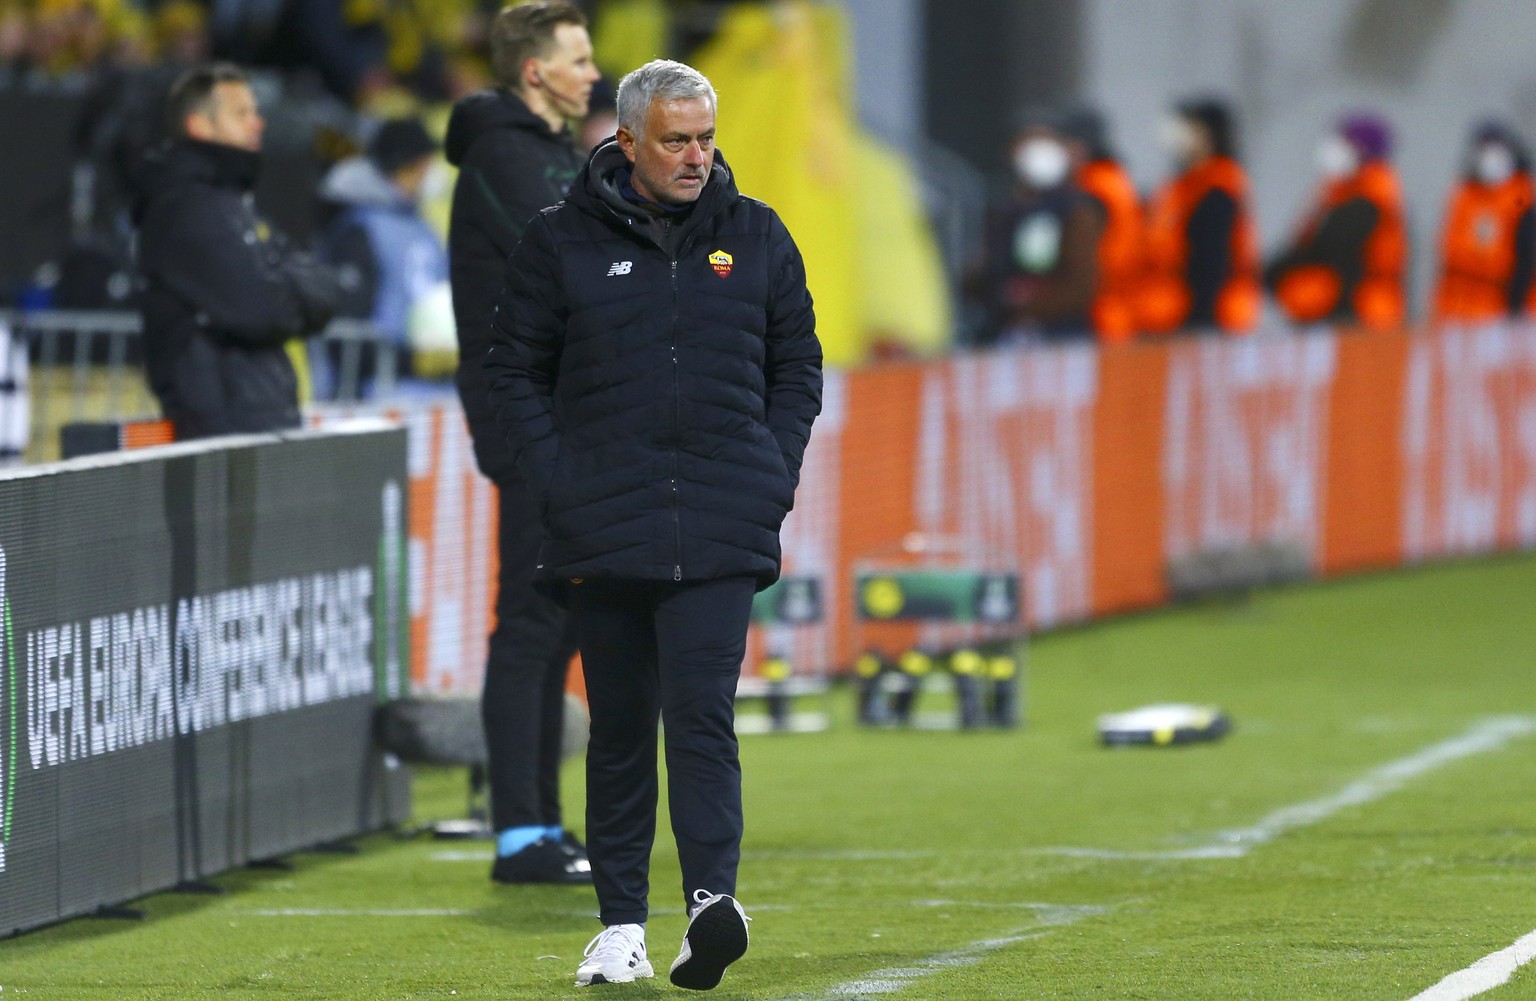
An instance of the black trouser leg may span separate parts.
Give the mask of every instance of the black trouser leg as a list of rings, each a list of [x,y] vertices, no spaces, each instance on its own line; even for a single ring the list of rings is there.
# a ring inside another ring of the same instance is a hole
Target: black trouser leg
[[[482,714],[487,746],[493,828],[561,825],[558,785],[563,716],[562,690],[574,644],[565,611],[532,588],[540,540],[538,513],[520,482],[499,483],[499,570],[495,628],[491,634],[482,697]]]
[[[586,836],[588,852],[603,925],[646,922],[649,862],[654,840],[658,786],[656,769],[657,727],[660,705],[650,584],[591,582],[571,588],[571,609],[581,646],[591,720],[586,766],[587,786]]]
[[[685,898],[695,889],[734,894],[742,828],[741,775],[734,728],[734,696],[743,656],[754,583],[747,577],[691,584],[592,582],[573,588],[573,606],[587,679],[593,731],[588,750],[588,847],[604,924],[643,922],[647,914],[648,864],[654,837],[657,798],[656,737],[658,714],[665,720],[670,812],[683,873]]]
[[[685,908],[691,905],[694,890],[735,895],[743,825],[741,771],[734,722],[734,701],[743,660],[755,582],[752,578],[730,578],[670,589],[657,608],[656,623],[670,816],[682,872]]]

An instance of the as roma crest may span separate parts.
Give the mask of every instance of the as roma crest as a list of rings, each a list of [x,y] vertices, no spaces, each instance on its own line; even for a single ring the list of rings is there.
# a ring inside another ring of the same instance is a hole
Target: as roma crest
[[[733,257],[728,253],[722,250],[716,250],[709,255],[708,259],[712,268],[719,277],[726,278],[731,274],[733,267]]]

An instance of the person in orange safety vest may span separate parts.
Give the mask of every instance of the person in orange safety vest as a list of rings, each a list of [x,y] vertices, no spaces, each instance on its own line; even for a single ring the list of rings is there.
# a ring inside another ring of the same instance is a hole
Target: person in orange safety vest
[[[1285,315],[1296,324],[1331,323],[1383,332],[1401,328],[1406,316],[1405,278],[1408,258],[1408,239],[1400,182],[1389,162],[1392,132],[1384,121],[1373,114],[1353,114],[1342,119],[1317,147],[1317,164],[1322,176],[1317,197],[1289,245],[1266,267],[1265,281]]]
[[[1249,181],[1237,160],[1232,113],[1222,101],[1204,99],[1181,102],[1164,129],[1165,143],[1178,162],[1179,172],[1156,193],[1147,211],[1146,267],[1139,300],[1142,330],[1153,333],[1217,329],[1232,334],[1250,331],[1258,321],[1262,300],[1255,228],[1249,206]]]
[[[1138,331],[1137,297],[1143,275],[1144,222],[1138,193],[1127,171],[1109,149],[1102,116],[1093,109],[1079,106],[1062,115],[1060,130],[1073,156],[1076,186],[1097,203],[1104,219],[1097,246],[1097,283],[1091,309],[1092,326],[1101,343],[1121,343],[1132,339]]]
[[[1442,232],[1439,275],[1433,303],[1433,316],[1439,322],[1479,322],[1536,313],[1536,290],[1533,286],[1533,273],[1536,269],[1536,189],[1533,185],[1529,155],[1523,143],[1507,128],[1492,121],[1478,126],[1472,134],[1465,176],[1451,197]]]

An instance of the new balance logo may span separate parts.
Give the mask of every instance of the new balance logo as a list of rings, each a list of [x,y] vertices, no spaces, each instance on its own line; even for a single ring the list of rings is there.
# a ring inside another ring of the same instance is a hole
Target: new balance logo
[[[631,261],[619,261],[612,264],[607,273],[608,277],[623,275],[628,275],[631,271],[633,266]]]

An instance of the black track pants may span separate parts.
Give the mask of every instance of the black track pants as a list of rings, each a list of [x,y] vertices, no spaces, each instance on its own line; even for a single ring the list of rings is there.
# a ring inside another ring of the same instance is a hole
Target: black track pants
[[[742,833],[741,774],[734,725],[734,697],[743,657],[755,581],[750,578],[728,578],[694,583],[589,581],[570,587],[572,612],[581,648],[592,720],[587,760],[587,841],[603,924],[644,923],[648,912],[648,870],[655,830],[658,789],[656,752],[658,714],[663,724],[670,814],[682,871],[685,902],[695,889],[734,894]]]

